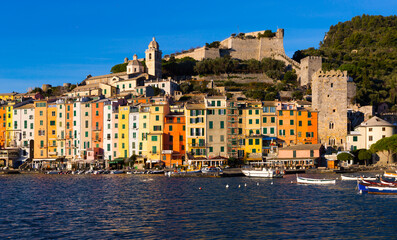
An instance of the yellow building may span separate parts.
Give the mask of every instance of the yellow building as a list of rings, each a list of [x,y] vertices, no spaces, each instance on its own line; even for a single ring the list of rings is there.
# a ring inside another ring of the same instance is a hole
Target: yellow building
[[[47,143],[48,149],[47,147],[48,153],[48,157],[56,159],[58,154],[57,153],[57,124],[56,126],[57,118],[57,105],[54,101],[54,103],[47,103],[47,127],[48,131],[46,131],[46,132],[48,136],[48,145]]]
[[[11,145],[11,143],[14,139],[13,118],[13,107],[14,103],[12,102],[6,106],[6,146],[10,147]]]
[[[169,112],[169,103],[163,104],[154,104],[150,106],[149,123],[149,133],[147,139],[148,144],[147,146],[149,163],[153,164],[154,163],[159,163],[162,161],[163,139],[164,125],[165,117]]]
[[[120,106],[119,109],[119,125],[118,129],[119,141],[119,153],[118,157],[127,158],[130,156],[129,149],[129,120],[130,106]]]
[[[48,156],[48,150],[47,152],[48,144],[47,130],[48,125],[47,118],[48,111],[47,110],[47,101],[45,100],[34,101],[35,108],[35,112],[34,117],[35,115],[34,124],[35,132],[34,137],[35,135],[34,146],[34,158],[37,159],[46,159]]]
[[[204,104],[188,104],[185,106],[186,126],[186,138],[187,142],[186,147],[186,151],[188,159],[193,159],[198,157],[201,158],[206,158],[207,156],[206,148],[207,146],[205,141],[206,137],[206,109]]]
[[[0,93],[0,100],[7,101],[11,101],[15,100],[15,98],[18,93],[11,92],[13,93]]]

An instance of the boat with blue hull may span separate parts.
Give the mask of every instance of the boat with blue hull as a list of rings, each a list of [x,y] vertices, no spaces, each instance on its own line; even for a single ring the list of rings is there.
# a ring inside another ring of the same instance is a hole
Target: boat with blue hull
[[[368,193],[370,194],[387,195],[397,195],[397,187],[389,186],[368,186]]]

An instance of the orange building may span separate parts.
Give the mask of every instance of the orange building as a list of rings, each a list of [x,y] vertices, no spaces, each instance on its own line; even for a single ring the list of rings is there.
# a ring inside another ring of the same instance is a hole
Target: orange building
[[[318,137],[317,136],[317,112],[313,112],[307,109],[297,109],[292,110],[277,110],[277,119],[278,139],[282,140],[286,145],[307,144],[317,144]]]
[[[56,159],[58,154],[57,151],[57,142],[56,144],[57,138],[57,128],[56,124],[57,120],[57,106],[55,102],[51,103],[46,103],[48,104],[47,109],[47,126],[48,132],[47,130],[48,142],[47,148],[48,152],[48,157]]]
[[[298,110],[297,113],[297,141],[298,143],[309,144],[317,144],[318,142],[318,131],[317,127],[318,127],[317,117],[318,117],[317,112],[314,112],[307,109],[302,109],[304,110]]]
[[[100,100],[97,101],[92,103],[92,108],[91,106],[92,112],[91,114],[92,118],[92,144],[93,148],[99,148],[103,149],[103,114],[104,102]]]
[[[0,106],[0,149],[5,147],[5,146],[6,138],[5,140],[6,132],[6,106],[4,105],[2,106]]]
[[[164,126],[163,143],[163,157],[162,161],[165,162],[166,167],[175,167],[183,165],[185,160],[185,143],[186,131],[185,133],[186,126],[185,121],[185,117],[183,112],[179,113],[171,113],[165,116]]]

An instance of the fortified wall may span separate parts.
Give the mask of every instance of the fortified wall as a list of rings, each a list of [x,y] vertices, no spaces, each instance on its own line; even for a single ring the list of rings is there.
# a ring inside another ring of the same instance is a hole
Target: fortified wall
[[[274,37],[263,37],[259,38],[257,34],[262,34],[266,31],[262,31],[247,33],[245,33],[243,37],[236,36],[232,36],[220,42],[220,48],[213,48],[203,47],[195,49],[191,51],[176,55],[175,58],[180,59],[186,57],[191,57],[199,61],[208,58],[212,59],[228,55],[235,59],[246,60],[252,59],[261,60],[265,57],[267,57],[283,61],[286,65],[290,65],[299,72],[300,67],[298,63],[286,56],[283,44],[284,34],[284,29],[278,29]]]

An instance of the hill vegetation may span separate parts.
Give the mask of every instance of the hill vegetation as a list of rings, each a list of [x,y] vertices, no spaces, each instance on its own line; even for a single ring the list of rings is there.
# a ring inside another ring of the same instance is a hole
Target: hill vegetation
[[[397,16],[375,16],[364,15],[357,16],[348,21],[331,26],[327,34],[318,49],[312,48],[296,51],[292,59],[298,61],[307,56],[323,56],[323,70],[338,69],[347,71],[357,85],[357,89],[356,102],[362,105],[367,105],[376,104],[380,102],[387,102],[395,106],[397,102],[397,62]]]

